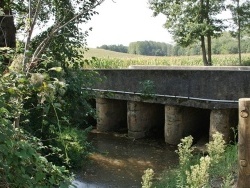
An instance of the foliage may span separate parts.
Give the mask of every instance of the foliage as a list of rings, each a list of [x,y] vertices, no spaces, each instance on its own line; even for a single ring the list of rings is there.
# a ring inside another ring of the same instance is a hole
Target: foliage
[[[149,0],[150,7],[154,12],[155,16],[161,13],[167,17],[166,21],[165,26],[173,36],[175,41],[182,46],[186,47],[196,42],[199,40],[201,45],[203,60],[204,65],[211,65],[211,37],[218,36],[218,34],[222,32],[225,27],[224,22],[215,16],[219,14],[224,10],[224,0],[210,0],[204,1],[202,0],[193,2],[195,1],[186,0],[180,3],[178,0],[174,1],[170,0]],[[207,39],[207,50],[205,44],[205,36]]]
[[[143,55],[154,56],[167,56],[172,55],[172,51],[173,47],[171,44],[167,44],[162,42],[146,41],[139,41],[135,42],[131,42],[129,45],[128,49],[128,53],[135,54]]]
[[[193,155],[192,156],[193,148],[190,146],[192,146],[193,140],[192,136],[187,136],[189,137],[186,137],[182,139],[181,138],[181,142],[182,143],[178,144],[178,150],[176,152],[179,156],[179,162],[181,166],[185,166],[190,163],[189,162]]]
[[[3,187],[32,187],[35,185],[38,187],[48,187],[57,186],[66,187],[70,184],[71,176],[68,170],[64,167],[56,166],[47,160],[46,157],[41,155],[41,151],[48,147],[43,145],[41,141],[35,137],[24,132],[21,128],[15,127],[15,122],[13,125],[13,120],[17,122],[19,113],[26,114],[26,110],[23,107],[21,98],[25,100],[29,98],[32,85],[29,84],[29,79],[24,75],[13,72],[1,76],[0,83],[0,102],[1,106],[0,111],[0,119],[1,123],[0,130],[0,157],[1,161],[0,168],[0,182]],[[50,149],[53,153],[57,153],[58,149],[51,146]],[[29,120],[25,119],[24,122]]]
[[[157,188],[166,187],[172,188],[173,187],[211,187],[231,187],[234,182],[234,177],[237,170],[237,145],[231,145],[225,146],[224,142],[220,143],[223,135],[217,133],[213,136],[214,140],[209,142],[207,145],[209,149],[209,155],[200,156],[191,154],[193,150],[192,143],[192,137],[187,137],[181,140],[181,142],[178,146],[178,152],[180,161],[179,166],[175,169],[173,169],[166,173],[161,181],[154,184]],[[220,181],[220,185],[214,183],[219,179]],[[215,147],[219,142],[219,149]],[[216,161],[219,165],[214,165]],[[221,153],[220,148],[222,151]]]
[[[141,52],[144,52],[144,55],[151,56],[182,56],[187,55],[189,56],[194,55],[198,55],[202,54],[201,48],[199,43],[195,43],[187,47],[182,47],[177,44],[173,44],[159,43],[152,41],[140,41],[136,42],[131,42],[129,46],[129,54],[121,53],[114,53],[111,51],[105,51],[100,48],[96,49],[90,49],[83,55],[88,58],[92,57],[103,58],[126,58],[133,59],[143,57]],[[223,32],[220,36],[212,39],[212,47],[211,49],[213,54],[238,54],[238,46],[237,42],[235,38],[231,36],[230,32]],[[241,49],[242,53],[250,53],[250,47],[249,36],[244,32],[241,39]],[[161,53],[155,53],[156,51]],[[216,56],[213,57],[216,58]]]
[[[207,185],[209,180],[209,167],[211,162],[211,158],[209,156],[205,156],[200,158],[200,163],[190,167],[190,171],[186,171],[187,179],[187,183],[188,187],[197,188],[203,187]]]
[[[142,176],[142,180],[144,180],[140,183],[142,184],[142,188],[151,188],[152,186],[152,182],[151,182],[153,178],[154,174],[154,171],[152,169],[148,169],[144,171],[144,175]]]
[[[121,44],[119,45],[102,45],[99,47],[96,48],[103,49],[117,52],[128,53],[128,47]]]
[[[189,136],[182,139],[180,144],[178,144],[178,150],[175,152],[179,155],[179,159],[180,167],[178,170],[177,177],[177,184],[175,184],[179,187],[186,184],[186,179],[187,179],[186,175],[186,171],[188,171],[193,157],[192,151],[193,153],[193,148],[191,147],[193,142],[193,140],[192,136]]]
[[[250,30],[250,10],[249,12],[250,5],[250,1],[248,0],[241,1],[235,0],[231,0],[228,5],[228,7],[230,10],[232,14],[233,25],[232,30],[235,31],[238,26],[240,26],[240,32],[242,32],[243,34],[244,31],[249,32]],[[236,31],[236,33],[239,32],[239,31]]]
[[[140,88],[141,97],[144,99],[150,99],[156,97],[154,96],[155,90],[155,86],[153,81],[151,80],[147,80],[139,82],[140,87],[141,89]]]
[[[0,42],[0,47],[5,47],[5,45],[12,48],[1,48],[0,61],[1,70],[0,87],[0,116],[1,120],[0,133],[0,156],[1,160],[0,173],[0,181],[4,187],[68,187],[73,177],[63,165],[78,164],[79,160],[84,158],[87,153],[89,145],[86,141],[86,131],[78,131],[73,127],[77,125],[72,123],[75,117],[72,117],[71,111],[74,105],[77,107],[87,100],[86,95],[81,91],[81,87],[88,84],[94,78],[84,75],[82,69],[82,65],[87,62],[83,59],[83,52],[77,49],[84,47],[87,32],[83,32],[79,29],[78,24],[87,22],[95,12],[93,9],[104,1],[81,0],[76,2],[76,1],[65,0],[61,1],[56,0],[50,1],[45,0],[25,1],[16,0],[12,1],[5,0],[0,2],[0,7],[4,15],[0,15],[1,25],[0,39],[8,42],[10,34],[15,37],[16,32],[24,37],[25,41],[12,41],[14,45],[5,44]],[[6,30],[4,19],[10,25],[16,23],[15,28],[10,30]],[[39,28],[41,32],[34,36],[34,28]],[[85,111],[86,116],[92,113],[87,108]],[[79,99],[73,104],[72,97]],[[55,165],[58,160],[61,167]]]
[[[67,116],[70,124],[77,126],[82,129],[88,127],[89,125],[89,121],[93,118],[95,118],[95,113],[93,101],[94,97],[93,94],[86,90],[83,90],[83,88],[89,88],[95,83],[100,81],[96,72],[92,71],[85,72],[84,70],[80,69],[76,69],[74,70],[68,70],[68,73],[65,78],[67,84],[67,88],[63,97],[63,99],[65,102],[65,106],[63,106],[64,117],[66,114]],[[91,64],[92,61],[87,62]]]
[[[68,162],[74,169],[78,168],[82,168],[84,164],[85,164],[91,148],[91,144],[87,141],[87,136],[91,128],[90,126],[88,129],[82,130],[78,128],[70,127],[64,127],[61,134],[59,135],[58,136],[54,144],[55,145],[59,148],[65,150],[65,155],[67,155],[66,159],[70,160]]]
[[[36,187],[49,187],[54,186],[67,187],[71,182],[69,171],[65,167],[61,166],[56,166],[50,162],[44,157],[40,153],[41,149],[44,147],[41,142],[34,137],[28,136],[21,132],[21,130],[13,129],[9,129],[8,125],[1,125],[0,132],[1,139],[0,146],[1,150],[0,155],[1,160],[0,169],[0,177],[1,187],[32,187],[36,184]]]
[[[61,67],[55,67],[49,68],[51,65],[45,68],[41,73],[32,73],[30,79],[32,84],[37,87],[35,92],[33,92],[31,96],[24,104],[24,109],[33,109],[28,115],[29,123],[21,124],[24,128],[24,129],[42,140],[44,145],[51,145],[59,147],[61,151],[59,155],[49,154],[51,152],[50,148],[44,148],[41,153],[48,156],[48,160],[53,162],[58,165],[68,165],[66,166],[75,168],[81,165],[83,160],[86,158],[89,149],[86,135],[89,130],[83,130],[89,126],[89,119],[94,116],[94,111],[89,101],[93,97],[85,91],[82,90],[82,87],[90,87],[89,84],[93,84],[95,79],[94,80],[95,73],[91,72],[87,73],[81,70],[73,69],[67,69],[68,74],[64,74]],[[63,157],[57,157],[61,155]],[[79,129],[77,132],[76,128]]]
[[[209,142],[206,146],[207,146],[207,150],[209,155],[211,158],[211,165],[215,165],[218,164],[222,157],[222,155],[225,151],[225,146],[226,148],[225,142],[223,138],[223,135],[217,132],[216,133],[212,135],[213,141]]]

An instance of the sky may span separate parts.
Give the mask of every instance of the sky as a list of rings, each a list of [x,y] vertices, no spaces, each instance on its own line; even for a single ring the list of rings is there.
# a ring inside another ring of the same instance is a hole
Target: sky
[[[162,15],[156,16],[158,17],[153,17],[153,11],[149,9],[148,0],[105,0],[103,4],[96,8],[96,10],[99,14],[93,16],[91,20],[86,25],[82,26],[83,29],[91,27],[94,29],[89,32],[89,36],[87,38],[88,47],[93,48],[106,44],[106,45],[110,45],[114,44],[116,45],[120,44],[128,46],[130,42],[150,40],[152,41],[170,43],[172,42],[171,36],[168,32],[163,26],[166,18]]]

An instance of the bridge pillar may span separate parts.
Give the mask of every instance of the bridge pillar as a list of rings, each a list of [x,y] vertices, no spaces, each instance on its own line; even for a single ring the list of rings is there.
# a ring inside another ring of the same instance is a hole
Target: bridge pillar
[[[209,114],[205,111],[200,109],[188,107],[172,106],[165,105],[165,142],[172,145],[176,145],[179,144],[181,139],[186,136],[192,135],[196,140],[203,135],[201,133],[209,130],[206,130],[208,126],[205,125],[204,120],[209,119]]]
[[[163,105],[157,104],[138,102],[132,101],[128,101],[127,104],[127,114],[128,132],[128,136],[136,139],[141,138],[148,136],[150,136],[153,131],[152,129],[156,130],[161,128],[160,127],[164,128],[163,127],[164,117],[164,110]]]
[[[237,125],[238,119],[237,121],[238,113],[236,109],[214,109],[216,110],[212,110],[210,114],[210,125],[209,136],[209,140],[212,140],[212,135],[217,132],[218,132],[222,133],[227,144],[233,137],[233,132],[231,128],[236,127]]]
[[[127,105],[126,101],[109,99],[99,98],[97,98],[96,101],[97,122],[97,130],[102,131],[100,132],[116,131],[124,127],[126,127],[127,121],[126,123],[127,111]]]
[[[165,135],[165,142],[169,144],[178,145],[176,144],[180,143],[180,139],[181,139],[183,135],[184,125],[182,119],[181,107],[175,106],[171,106],[165,105],[165,131],[164,129]]]

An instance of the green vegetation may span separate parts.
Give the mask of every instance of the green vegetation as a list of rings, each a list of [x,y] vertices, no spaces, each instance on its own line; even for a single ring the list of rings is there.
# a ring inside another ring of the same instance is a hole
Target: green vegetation
[[[117,52],[128,53],[128,47],[120,44],[121,45],[103,45],[99,47],[96,48],[103,49]]]
[[[237,145],[230,145],[226,146],[221,134],[217,133],[213,135],[213,141],[211,141],[207,144],[207,148],[208,154],[198,155],[193,155],[192,138],[191,136],[183,138],[178,146],[177,152],[179,156],[179,165],[177,168],[165,173],[160,181],[154,183],[152,187],[156,187],[158,188],[165,187],[163,188],[186,187],[198,188],[203,187],[231,187],[235,182],[235,176],[237,168]]]
[[[78,23],[84,23],[93,16],[95,7],[99,5],[104,1],[81,0],[76,3],[70,0],[56,1],[58,0],[46,1],[39,0],[33,1],[13,0],[15,1],[3,0],[0,4],[0,116],[0,187],[6,188],[49,187],[55,187],[68,188],[73,179],[72,168],[82,167],[82,163],[88,154],[90,145],[87,141],[88,125],[88,119],[94,115],[93,110],[89,101],[92,97],[88,93],[81,90],[82,85],[87,87],[97,80],[94,73],[84,73],[81,66],[89,61],[83,59],[83,54],[76,49],[85,47],[85,38],[88,32],[82,32],[78,27]],[[17,40],[15,36],[25,34],[24,42]],[[45,28],[39,33],[34,36],[34,28]]]
[[[154,95],[155,91],[155,85],[153,81],[149,80],[147,80],[139,82],[140,88],[140,93],[142,93],[141,96],[143,99],[151,99],[155,97]]]
[[[152,180],[154,175],[154,171],[152,169],[148,169],[144,171],[144,175],[142,176],[142,180],[141,185],[142,183],[142,188],[148,188],[152,187]]]
[[[84,68],[127,68],[132,65],[154,65],[177,66],[203,66],[202,57],[197,55],[195,56],[169,56],[165,57],[147,56],[114,52],[101,49],[90,49],[84,54],[86,58],[92,59],[90,58],[95,56],[94,61],[89,62],[89,64],[84,64]],[[219,55],[214,55],[213,62],[213,66],[234,66],[239,65],[238,57],[237,54],[223,54]],[[250,65],[250,53],[242,54],[242,65],[246,65],[246,66]]]
[[[131,54],[136,54],[154,56],[169,56],[174,55],[174,46],[170,44],[163,43],[163,42],[145,41],[139,41],[135,42],[132,42],[129,44],[128,51]]]
[[[138,41],[134,42],[130,42],[129,47],[125,47],[121,45],[103,45],[97,48],[99,49],[103,49],[111,51],[121,52],[125,53],[142,55],[153,56],[182,56],[201,55],[202,51],[199,43],[195,43],[187,47],[183,47],[180,45],[176,44],[168,44],[160,42],[148,41]],[[223,32],[220,36],[212,39],[212,47],[211,45],[212,54],[237,54],[238,52],[238,44],[235,38],[236,37],[233,37],[231,33],[227,32]],[[241,43],[241,53],[250,53],[250,45],[249,36],[246,34],[243,35],[240,41]],[[123,51],[119,48],[127,48],[127,51]]]
[[[86,74],[81,68],[123,68],[134,64],[153,65],[201,65],[204,60],[197,56],[169,57],[151,57],[123,54],[121,59],[121,53],[106,54],[107,51],[102,50],[106,57],[83,59],[88,56],[78,49],[84,49],[88,32],[80,30],[78,25],[87,22],[97,12],[93,10],[105,0],[78,0],[77,2],[69,0],[55,0],[47,1],[37,0],[33,1],[13,0],[1,0],[0,5],[0,121],[0,186],[6,188],[11,187],[15,188],[38,187],[68,187],[73,179],[70,168],[82,166],[82,161],[88,154],[90,145],[87,141],[88,119],[95,115],[89,100],[93,99],[89,93],[81,90],[82,87],[89,87],[98,80],[95,73]],[[217,154],[209,153],[210,159],[204,158],[198,162],[194,156],[190,155],[191,160],[186,162],[180,169],[184,166],[188,169],[174,172],[179,181],[172,185],[177,185],[184,182],[192,186],[195,181],[191,178],[195,170],[204,169],[204,176],[212,170],[217,173],[226,172],[214,166],[225,167],[221,165],[212,165],[213,159],[217,159]],[[232,55],[216,55],[213,61],[214,65],[238,65],[237,57]],[[153,88],[153,83],[146,81],[142,86],[142,92],[151,97]],[[148,171],[149,177],[145,177],[144,182],[147,186],[151,186],[150,180],[152,175],[151,171]],[[242,59],[246,66],[250,62],[249,54],[243,54]],[[232,175],[224,173],[227,177],[220,175],[225,179],[225,184],[231,180]],[[15,36],[24,34],[24,41],[17,40]],[[40,33],[34,35],[34,28],[43,28]],[[231,159],[218,157],[220,164]],[[210,28],[204,32],[208,37],[212,36]],[[195,185],[206,184],[197,180]],[[229,147],[228,151],[233,151],[234,147]],[[190,163],[196,165],[189,169]],[[188,156],[189,149],[183,155]],[[177,49],[179,56],[181,49]],[[160,55],[159,51],[153,55]],[[230,165],[235,163],[231,160]],[[192,35],[198,38],[199,35]],[[230,156],[225,153],[225,157]]]
[[[249,25],[250,21],[249,16],[250,12],[249,10],[250,2],[247,0],[240,3],[237,0],[237,7],[230,4],[236,4],[234,0],[229,1],[223,0],[209,0],[205,1],[201,0],[195,3],[189,0],[185,0],[181,3],[177,0],[172,1],[168,0],[149,0],[150,8],[153,12],[155,16],[162,14],[166,16],[166,21],[164,27],[172,34],[174,39],[176,43],[183,47],[186,47],[199,42],[201,46],[202,58],[204,65],[212,65],[212,38],[215,38],[219,36],[228,28],[230,24],[226,23],[232,21],[230,18],[226,19],[218,15],[221,15],[227,11],[231,12],[233,18],[233,22],[234,28],[231,24],[231,30],[235,31],[235,26],[237,29],[238,50],[239,56],[241,53],[241,32],[245,29],[248,34],[249,32]]]

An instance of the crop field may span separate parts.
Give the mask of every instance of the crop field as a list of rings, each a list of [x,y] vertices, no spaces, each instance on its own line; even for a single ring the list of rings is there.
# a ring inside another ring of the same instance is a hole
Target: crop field
[[[122,68],[127,68],[131,65],[154,65],[177,66],[203,66],[202,57],[201,55],[197,56],[166,56],[162,57],[154,56],[144,56],[140,55],[130,54],[115,52],[110,51],[101,49],[89,49],[84,55],[86,59],[92,59],[89,64],[84,64],[84,68]],[[213,66],[239,66],[238,54],[224,54],[222,55],[213,55],[212,58],[213,62]],[[242,65],[246,66],[250,65],[250,54],[242,54]],[[96,57],[93,60],[92,57]]]

